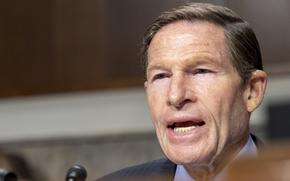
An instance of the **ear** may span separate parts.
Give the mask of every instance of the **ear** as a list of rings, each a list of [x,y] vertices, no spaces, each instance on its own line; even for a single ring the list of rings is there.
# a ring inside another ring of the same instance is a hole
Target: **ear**
[[[249,112],[253,112],[261,103],[263,99],[267,82],[267,74],[263,71],[261,70],[257,70],[253,72],[250,78],[247,82],[246,84],[246,88],[244,96],[244,100],[246,104],[247,110]]]
[[[148,82],[146,80],[144,83],[144,88],[147,89],[147,86]]]

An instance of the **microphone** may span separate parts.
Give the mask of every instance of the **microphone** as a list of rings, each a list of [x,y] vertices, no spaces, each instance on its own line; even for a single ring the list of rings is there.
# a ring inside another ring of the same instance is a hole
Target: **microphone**
[[[74,165],[74,166],[70,168],[67,172],[66,179],[66,181],[85,181],[86,177],[87,177],[87,173],[85,168],[83,166],[79,165]]]
[[[8,171],[4,169],[1,169],[0,167],[0,181],[16,181],[18,180],[16,174],[12,172]]]

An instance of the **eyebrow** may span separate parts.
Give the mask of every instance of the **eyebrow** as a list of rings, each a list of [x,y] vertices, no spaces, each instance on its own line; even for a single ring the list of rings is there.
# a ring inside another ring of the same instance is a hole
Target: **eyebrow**
[[[204,65],[215,66],[220,66],[220,63],[210,60],[206,59],[208,60],[201,59],[203,60],[188,61],[187,63],[187,67],[190,68],[191,68]]]
[[[167,67],[166,69],[164,64],[159,64],[161,63],[154,65],[150,66],[149,64],[148,67],[147,72],[149,72],[153,70],[167,70]]]
[[[214,58],[214,56],[204,55],[197,55],[184,60],[184,63],[188,65],[190,67],[194,67],[199,65],[212,64],[218,66],[220,66],[221,63]],[[154,65],[148,65],[147,72],[149,72],[153,70],[167,70],[167,64],[162,63],[158,63]]]
[[[201,55],[197,55],[185,60],[186,63],[194,66],[198,65],[209,64],[207,63],[212,63],[216,65],[220,63],[215,57],[210,55],[203,54]]]

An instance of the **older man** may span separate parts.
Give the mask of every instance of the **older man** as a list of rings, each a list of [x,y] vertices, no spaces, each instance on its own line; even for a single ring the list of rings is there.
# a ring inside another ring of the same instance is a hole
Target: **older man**
[[[253,31],[248,24],[232,11],[224,7],[208,4],[192,3],[164,13],[150,26],[145,34],[143,45],[144,60],[146,68],[146,78],[145,87],[150,111],[160,145],[168,159],[163,159],[124,169],[104,177],[100,180],[168,180],[179,181],[222,180],[226,172],[227,166],[235,159],[244,155],[256,154],[258,144],[255,137],[251,136],[249,130],[249,122],[251,113],[257,108],[262,101],[266,85],[267,74],[262,70],[262,62],[258,42]]]

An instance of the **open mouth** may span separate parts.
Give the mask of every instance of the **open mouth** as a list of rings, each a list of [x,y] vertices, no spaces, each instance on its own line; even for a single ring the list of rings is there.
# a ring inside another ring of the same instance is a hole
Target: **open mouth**
[[[189,132],[195,129],[204,125],[205,125],[205,122],[203,121],[187,121],[183,122],[175,122],[171,124],[168,125],[167,128],[172,129],[174,132],[179,133]]]

